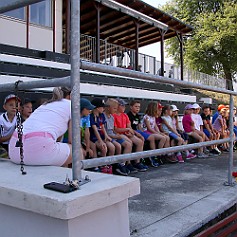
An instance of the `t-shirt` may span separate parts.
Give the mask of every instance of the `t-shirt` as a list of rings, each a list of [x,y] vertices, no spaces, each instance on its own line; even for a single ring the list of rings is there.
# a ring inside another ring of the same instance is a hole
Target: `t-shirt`
[[[51,134],[55,140],[66,132],[68,128],[68,122],[70,121],[71,117],[71,101],[67,99],[62,99],[62,100],[44,104],[37,108],[25,122],[24,121],[23,128],[23,134],[25,134],[33,132],[47,132]]]
[[[138,130],[138,128],[139,130],[138,125],[141,124],[141,119],[139,114],[134,115],[130,110],[127,114],[131,123],[131,126],[133,130]]]
[[[161,129],[162,123],[162,118],[161,117],[157,117],[156,119],[156,123],[159,129]]]
[[[111,115],[110,114],[109,118],[105,112],[104,114],[106,121],[105,127],[106,131],[109,136],[112,135],[116,135],[116,133],[114,131],[114,117]]]
[[[218,111],[216,112],[215,113],[212,118],[212,123],[213,125],[215,121],[219,115],[220,115]]]
[[[91,127],[94,125],[96,125],[98,131],[102,139],[104,139],[104,133],[102,129],[102,125],[105,125],[106,121],[105,117],[103,113],[99,114],[99,116],[95,116],[92,112],[90,115],[90,125],[91,123],[90,132],[90,138],[92,142],[93,140],[93,142],[97,140],[97,138],[94,132],[94,129]]]
[[[84,116],[80,118],[81,135],[81,141],[84,141],[85,137],[85,130],[86,128],[90,128],[91,127],[90,122],[90,115],[86,116]]]
[[[222,128],[221,123],[221,120],[224,126],[226,125],[226,121],[225,120],[222,116],[223,115],[219,115],[215,120],[213,124],[213,128],[215,129],[219,132],[221,132]]]
[[[169,126],[173,128],[173,124],[172,119],[170,116],[163,116],[161,117],[163,121],[167,121],[166,122]],[[162,122],[162,127],[163,131],[167,133],[171,133],[173,131],[169,130],[169,128],[163,123]]]
[[[194,123],[195,129],[199,131],[200,131],[200,126],[203,126],[203,121],[200,115],[198,114],[191,114],[191,117]]]
[[[113,114],[114,118],[114,126],[118,128],[127,128],[127,124],[131,122],[130,121],[127,115],[128,114],[122,113],[118,114]]]
[[[207,115],[207,116],[203,113],[202,112],[201,117],[204,122],[204,119],[207,123],[208,124],[210,125],[211,123],[211,119],[210,115]],[[206,129],[207,129],[207,128],[203,122],[203,128]]]
[[[145,132],[146,130],[147,132],[147,127],[145,121],[148,120],[150,124],[151,129],[154,129],[156,124],[156,118],[152,116],[147,115],[146,113],[145,116],[143,118],[142,124]]]
[[[183,127],[185,132],[188,133],[192,132],[192,125],[193,121],[191,115],[187,114],[188,115],[184,115],[182,121]]]
[[[16,116],[15,116],[12,121],[13,122],[9,121],[8,115],[7,117],[7,112],[3,113],[0,117],[0,137],[4,137],[9,135],[13,133],[16,127],[16,125],[17,121]],[[10,142],[8,141],[6,141],[1,143],[5,144],[7,144]]]

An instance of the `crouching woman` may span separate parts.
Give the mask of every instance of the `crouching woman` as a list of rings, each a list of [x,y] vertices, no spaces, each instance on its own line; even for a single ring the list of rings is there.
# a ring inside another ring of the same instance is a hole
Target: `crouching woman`
[[[66,166],[72,162],[71,142],[72,138],[71,127],[71,103],[70,96],[71,90],[66,87],[56,87],[53,91],[52,99],[46,102],[34,111],[30,117],[24,122],[22,139],[24,152],[24,163],[27,165],[43,165],[62,166]],[[13,163],[20,164],[20,154],[19,147],[15,147],[18,140],[18,135],[16,130],[12,136],[9,145],[9,155],[10,159]],[[61,143],[61,138],[68,129],[68,143]]]

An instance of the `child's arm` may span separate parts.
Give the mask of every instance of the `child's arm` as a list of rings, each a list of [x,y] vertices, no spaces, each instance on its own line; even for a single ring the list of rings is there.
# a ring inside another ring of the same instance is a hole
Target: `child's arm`
[[[166,125],[169,130],[179,136],[180,136],[176,130],[168,124],[166,120],[164,119],[163,118],[162,123],[164,123]]]
[[[85,141],[86,149],[86,153],[89,152],[90,148],[90,134],[89,127],[86,127],[85,130],[85,139],[84,137]]]
[[[148,131],[152,133],[157,133],[157,131],[156,130],[151,128],[150,122],[148,118],[146,118],[144,122],[145,122],[146,126]],[[158,128],[156,124],[155,126]]]
[[[101,128],[103,132],[105,137],[105,141],[112,141],[111,137],[108,135],[104,126],[104,125],[105,124],[101,125]]]
[[[13,133],[12,134],[5,136],[0,137],[0,143],[4,142],[9,141]]]

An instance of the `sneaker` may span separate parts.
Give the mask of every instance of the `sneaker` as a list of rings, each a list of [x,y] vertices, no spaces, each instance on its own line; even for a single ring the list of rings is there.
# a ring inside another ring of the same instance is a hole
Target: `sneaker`
[[[191,150],[190,153],[194,154],[195,152],[195,150]]]
[[[126,164],[127,171],[128,169],[132,175],[132,173],[136,173],[139,171],[134,167],[133,166],[130,162],[127,166]]]
[[[128,174],[129,174],[125,165],[118,164],[115,170],[116,172],[117,173],[124,176],[128,176]]]
[[[8,158],[8,154],[6,150],[0,146],[0,158]]]
[[[181,155],[176,155],[176,157],[179,163],[184,163],[184,161],[182,155],[180,154]]]
[[[203,150],[204,154],[208,154],[210,152],[205,146]]]
[[[150,160],[151,166],[156,168],[160,166],[161,165],[157,162],[156,161],[154,157],[151,157]]]
[[[100,170],[102,173],[113,174],[112,170],[112,166],[110,165],[104,165],[106,166],[102,166],[101,165]]]
[[[176,157],[172,155],[173,156],[168,156],[166,157],[166,161],[170,163],[177,163],[178,161]]]
[[[216,150],[220,155],[221,153],[221,151],[216,147],[213,149]]]
[[[198,158],[207,158],[209,156],[203,153],[199,153],[201,154],[198,154]]]
[[[221,151],[225,152],[229,152],[230,151],[229,148],[225,148],[227,149],[224,149]]]
[[[210,154],[217,156],[221,154],[221,152],[219,152],[215,149],[212,149],[210,152]]]
[[[133,165],[135,166],[134,167],[138,170],[136,171],[143,172],[147,171],[147,168],[141,163],[137,163]]]
[[[196,155],[195,155],[191,153],[189,153],[189,155],[185,158],[188,160],[196,158]]]

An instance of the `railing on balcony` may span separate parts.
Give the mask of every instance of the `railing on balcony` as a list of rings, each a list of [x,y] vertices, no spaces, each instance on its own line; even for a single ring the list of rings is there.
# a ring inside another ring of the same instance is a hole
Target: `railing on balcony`
[[[100,40],[100,63],[117,67],[122,67],[130,69],[135,69],[135,50],[121,46],[109,43],[105,40]],[[213,76],[186,68],[184,68],[184,80],[201,84],[206,85],[214,86],[222,88],[226,88],[226,80]],[[150,73],[154,75],[161,75],[161,62],[156,60],[156,58],[145,54],[139,53],[138,61],[139,67],[139,71],[146,73]],[[96,62],[96,38],[86,35],[81,34],[81,58],[87,61]],[[165,63],[164,68],[164,76],[169,78],[180,79],[180,66],[175,65],[173,64]]]

